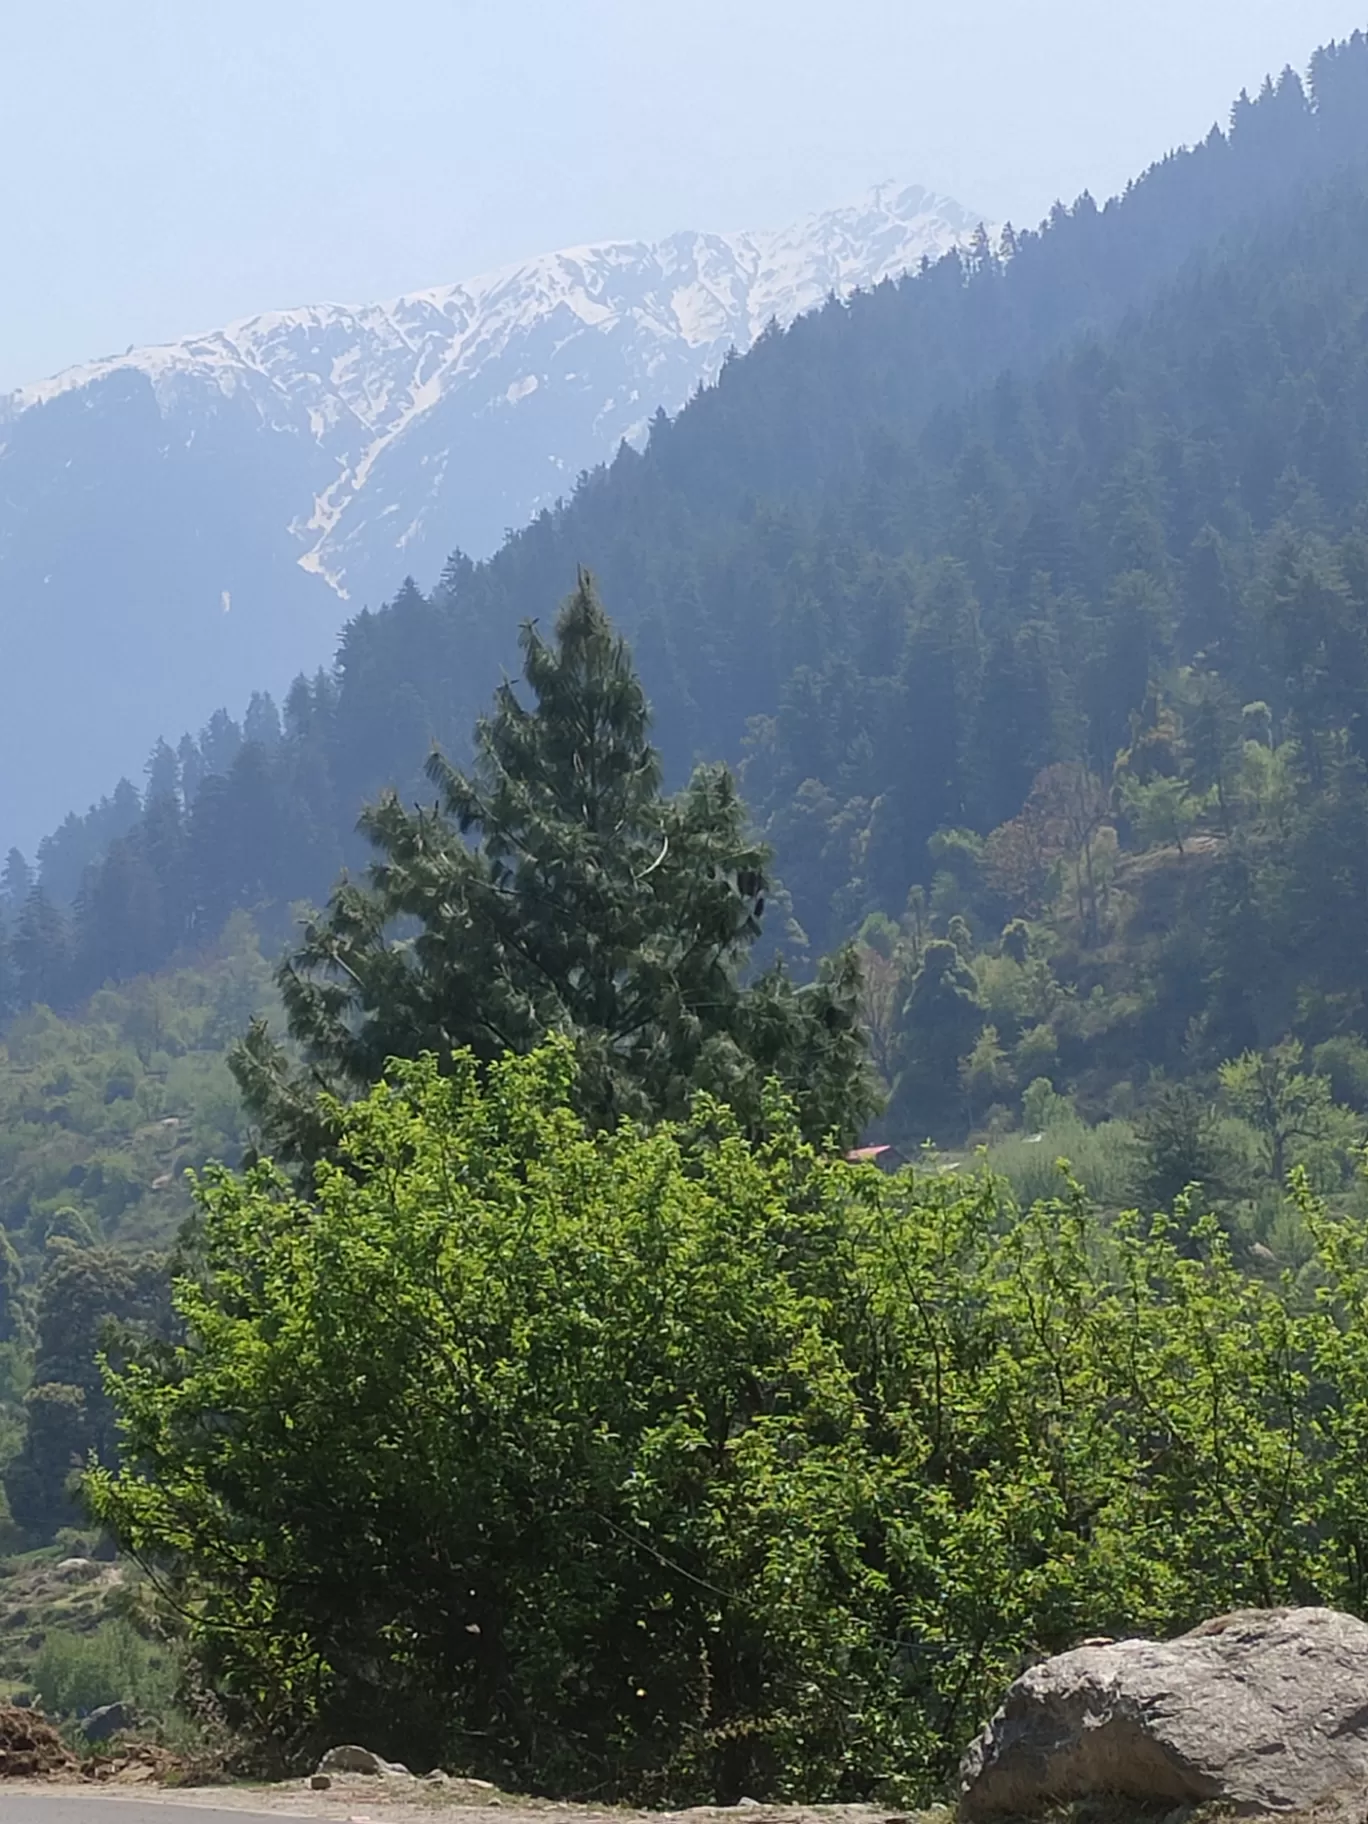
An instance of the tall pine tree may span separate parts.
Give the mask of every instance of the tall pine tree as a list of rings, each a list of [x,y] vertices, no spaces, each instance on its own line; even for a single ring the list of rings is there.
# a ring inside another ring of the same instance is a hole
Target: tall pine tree
[[[858,1014],[858,970],[848,954],[827,965],[815,983],[798,988],[778,965],[746,982],[746,958],[761,930],[769,855],[749,834],[745,808],[725,767],[701,768],[678,796],[662,796],[660,760],[649,739],[649,707],[624,641],[615,634],[584,572],[547,642],[531,624],[521,634],[530,706],[506,683],[475,733],[476,764],[466,775],[435,753],[428,769],[440,799],[432,809],[408,809],[391,793],[366,812],[362,825],[379,853],[365,885],[344,883],[280,976],[291,1032],[308,1062],[300,1076],[259,1024],[236,1056],[238,1080],[274,1147],[301,1156],[326,1143],[314,1100],[318,1086],[357,1091],[381,1078],[388,1058],[469,1047],[482,1060],[531,1049],[555,1030],[571,1034],[579,1052],[584,1113],[602,1124],[680,1114],[695,1088],[713,1090],[758,1125],[765,1079],[776,1075],[796,1099],[809,1134],[852,1140],[874,1108]]]

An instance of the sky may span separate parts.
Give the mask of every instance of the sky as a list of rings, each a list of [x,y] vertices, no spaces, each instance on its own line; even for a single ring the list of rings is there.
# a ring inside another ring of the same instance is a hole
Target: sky
[[[696,0],[127,0],[0,0],[0,391],[90,358],[199,331],[256,311],[324,300],[363,302],[450,281],[566,244],[611,238],[653,238],[681,229],[769,228],[854,199],[881,180],[928,184],[992,219],[1028,224],[1087,187],[1101,200],[1170,148],[1198,137],[1269,70],[1304,67],[1317,44],[1368,25],[1366,0]]]

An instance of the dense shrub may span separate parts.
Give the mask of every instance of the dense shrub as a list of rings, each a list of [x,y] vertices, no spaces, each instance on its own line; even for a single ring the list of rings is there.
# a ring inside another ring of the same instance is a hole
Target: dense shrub
[[[114,1619],[87,1633],[54,1629],[45,1636],[32,1667],[32,1681],[46,1711],[57,1716],[83,1715],[103,1705],[124,1701],[145,1714],[160,1714],[170,1706],[176,1687],[177,1667],[169,1648],[146,1640],[123,1619]]]
[[[562,1044],[480,1074],[470,1059],[402,1065],[363,1104],[334,1109],[344,1149],[306,1201],[268,1167],[204,1184],[204,1272],[178,1286],[187,1339],[114,1380],[127,1431],[126,1467],[89,1478],[95,1513],[182,1588],[205,1665],[240,1713],[298,1746],[360,1732],[379,1749],[560,1793],[688,1798],[893,1792],[934,1787],[1022,1661],[1097,1631],[1176,1628],[1234,1604],[1324,1598],[1361,1605],[1368,1384],[1367,1272],[1360,1226],[1332,1224],[1309,1204],[1325,1304],[1298,1311],[1282,1291],[1241,1277],[1214,1222],[1093,1218],[1080,1194],[1022,1210],[993,1179],[881,1175],[816,1153],[776,1099],[767,1140],[744,1141],[725,1109],[701,1099],[689,1126],[590,1134],[572,1111],[569,1052]]]
[[[990,1148],[989,1158],[993,1170],[1007,1180],[1017,1201],[1026,1206],[1058,1196],[1066,1179],[1060,1161],[1067,1161],[1070,1176],[1084,1188],[1094,1205],[1115,1210],[1135,1201],[1138,1159],[1134,1132],[1127,1122],[1113,1121],[1090,1127],[1066,1107],[1038,1132],[1011,1135]]]

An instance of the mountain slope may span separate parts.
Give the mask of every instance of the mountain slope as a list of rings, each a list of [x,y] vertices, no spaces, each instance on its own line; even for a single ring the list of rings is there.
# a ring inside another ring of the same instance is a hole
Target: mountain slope
[[[332,305],[261,315],[207,335],[78,367],[0,403],[0,639],[22,699],[0,735],[0,832],[27,838],[117,772],[135,765],[157,734],[324,657],[346,602],[378,601],[406,571],[431,578],[454,544],[483,556],[625,438],[641,437],[656,410],[674,411],[773,319],[788,323],[831,293],[873,283],[969,238],[978,218],[925,190],[882,187],[862,203],[772,234],[681,234],[657,245],[626,243],[572,249],[463,283],[356,310]],[[45,704],[41,723],[21,706],[57,676],[65,681],[56,723]],[[31,762],[40,735],[49,755],[36,773]],[[9,781],[26,772],[22,802]]]
[[[869,556],[899,564],[911,548],[934,557],[931,488],[963,487],[955,556],[973,549],[974,525],[993,518],[997,475],[954,416],[970,398],[988,391],[988,421],[1072,344],[1106,339],[1163,293],[1193,262],[1263,229],[1276,232],[1316,209],[1320,185],[1368,164],[1368,36],[1318,54],[1309,89],[1291,72],[1235,107],[1230,128],[1166,158],[1101,208],[1086,193],[1071,209],[1057,208],[1041,231],[1009,237],[1010,258],[953,254],[924,272],[806,315],[785,334],[765,336],[673,421],[655,426],[647,447],[590,476],[561,511],[541,516],[482,566],[454,565],[426,610],[409,598],[348,624],[339,652],[339,727],[349,728],[333,759],[340,803],[350,806],[388,782],[410,789],[428,739],[458,746],[513,652],[519,622],[551,610],[583,562],[596,572],[610,610],[638,649],[664,752],[678,777],[696,755],[740,757],[757,717],[775,715],[795,674],[838,661],[875,674],[897,664],[909,585],[881,575]],[[1034,569],[1049,569],[1050,501],[1025,525],[1002,528],[1003,545],[974,553],[969,579],[987,598],[1007,576],[1013,614],[1023,615]]]
[[[1155,674],[1178,659],[1212,661],[1211,632],[1239,605],[1244,631],[1218,660],[1244,697],[1279,698],[1279,655],[1257,631],[1263,541],[1306,477],[1321,489],[1329,527],[1345,530],[1359,453],[1352,353],[1316,344],[1363,291],[1348,230],[1368,153],[1368,37],[1318,55],[1309,92],[1290,73],[1235,109],[1232,128],[1162,162],[1101,210],[1086,196],[1000,260],[982,249],[805,316],[787,333],[766,335],[674,420],[654,423],[645,452],[625,451],[483,564],[454,561],[430,596],[411,588],[348,623],[333,673],[290,690],[283,726],[255,711],[240,730],[227,719],[158,761],[146,828],[88,883],[77,935],[85,981],[149,966],[177,944],[213,932],[229,908],[320,897],[350,844],[358,806],[387,784],[423,795],[422,761],[433,738],[457,755],[513,653],[518,621],[551,613],[582,560],[596,569],[610,610],[633,640],[674,777],[698,754],[747,759],[746,793],[766,818],[810,934],[824,944],[873,904],[895,912],[929,863],[924,839],[946,823],[989,827],[1018,806],[1038,765],[1087,750],[1105,766]],[[139,815],[132,792],[56,832],[39,853],[43,883],[68,903],[93,859]],[[1130,398],[1125,325],[1147,323],[1163,293],[1187,299],[1183,376]],[[1309,270],[1287,235],[1312,222],[1334,254]],[[1238,282],[1289,287],[1276,306],[1231,303]],[[1258,462],[1248,459],[1242,400],[1258,396]],[[1329,289],[1319,310],[1289,302],[1314,280]]]

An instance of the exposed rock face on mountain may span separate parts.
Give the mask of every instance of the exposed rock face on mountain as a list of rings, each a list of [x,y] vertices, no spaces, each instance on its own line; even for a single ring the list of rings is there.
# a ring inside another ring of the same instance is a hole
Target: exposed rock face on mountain
[[[0,642],[10,694],[0,736],[0,843],[28,839],[140,761],[152,742],[330,655],[331,637],[348,612],[391,594],[407,572],[430,582],[454,546],[478,556],[572,485],[576,474],[642,433],[656,409],[675,410],[773,318],[786,323],[834,292],[874,283],[970,237],[978,218],[925,190],[883,187],[861,204],[770,234],[681,234],[659,244],[617,243],[560,252],[484,277],[359,309],[328,305],[262,315],[200,337],[94,362],[0,400]]]
[[[1368,1624],[1333,1610],[1246,1611],[1221,1618],[1167,1644],[1138,1640],[1080,1648],[1033,1667],[1010,1688],[1002,1707],[964,1758],[959,1814],[966,1823],[1033,1813],[1072,1800],[1104,1795],[1180,1803],[1222,1802],[1241,1815],[1265,1815],[1308,1807],[1368,1775]]]

